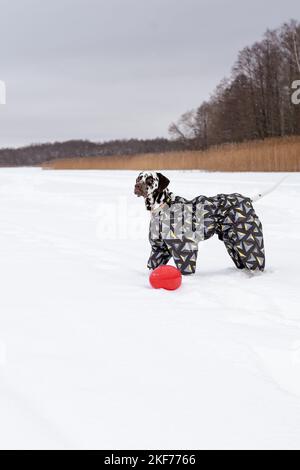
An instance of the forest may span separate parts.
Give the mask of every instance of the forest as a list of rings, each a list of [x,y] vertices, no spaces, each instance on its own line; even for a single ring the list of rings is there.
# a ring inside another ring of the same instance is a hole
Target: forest
[[[169,129],[171,136],[178,141],[186,144],[189,148],[200,149],[206,149],[214,145],[264,139],[274,137],[300,135],[300,105],[297,106],[298,89],[300,77],[300,23],[293,20],[274,30],[268,30],[261,41],[241,50],[233,67],[231,76],[222,80],[209,100],[204,102],[198,107],[183,114],[177,122],[172,123]]]

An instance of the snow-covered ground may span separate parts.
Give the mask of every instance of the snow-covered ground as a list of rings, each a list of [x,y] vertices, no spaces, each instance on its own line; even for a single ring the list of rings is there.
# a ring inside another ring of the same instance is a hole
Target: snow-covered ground
[[[144,210],[143,201],[132,194],[136,172],[93,171],[81,172],[55,172],[36,169],[0,169],[0,448],[91,448],[107,449],[285,448],[300,448],[300,293],[299,276],[300,254],[300,174],[291,174],[278,190],[255,205],[264,227],[268,270],[262,275],[252,277],[235,269],[223,245],[216,237],[200,245],[197,275],[183,280],[183,287],[175,293],[150,289],[145,265],[150,251],[147,238],[149,214]],[[192,172],[165,172],[171,176],[171,191],[187,197],[203,194],[212,195],[222,192],[239,192],[250,195],[267,188],[281,177],[277,174],[227,174]]]

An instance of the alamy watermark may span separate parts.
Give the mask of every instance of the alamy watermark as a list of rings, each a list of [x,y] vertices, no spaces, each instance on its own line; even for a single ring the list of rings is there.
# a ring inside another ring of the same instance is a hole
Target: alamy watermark
[[[5,105],[6,103],[6,85],[4,81],[0,80],[0,106],[1,104]]]
[[[174,238],[181,240],[188,239],[192,242],[198,242],[204,239],[204,232],[205,228],[204,217],[204,206],[200,203],[195,204],[181,203],[172,204],[171,208],[167,205],[150,214],[150,220],[145,216],[144,207],[137,206],[136,204],[129,204],[126,197],[121,197],[116,200],[108,203],[101,203],[98,207],[96,218],[98,219],[97,228],[97,237],[102,240],[143,240],[145,237],[145,232],[150,229],[151,239],[160,239],[164,240]]]
[[[6,343],[0,340],[0,368],[5,366],[7,362],[7,352]]]
[[[292,84],[291,88],[294,90],[291,97],[292,103],[295,105],[299,105],[300,103],[300,80],[295,80]]]

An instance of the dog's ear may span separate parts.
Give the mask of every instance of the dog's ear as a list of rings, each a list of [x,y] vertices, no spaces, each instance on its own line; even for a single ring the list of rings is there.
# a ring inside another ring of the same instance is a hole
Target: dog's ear
[[[161,173],[157,173],[158,179],[159,177],[159,182],[158,191],[161,192],[165,189],[166,189],[170,182],[170,180],[162,174]]]

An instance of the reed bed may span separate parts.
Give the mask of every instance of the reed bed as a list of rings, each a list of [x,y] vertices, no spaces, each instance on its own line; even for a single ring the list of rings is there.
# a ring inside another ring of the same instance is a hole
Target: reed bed
[[[206,151],[187,151],[152,154],[140,154],[128,156],[118,156],[74,158],[68,158],[50,161],[42,166],[46,169],[81,170],[101,169],[120,170],[136,170],[191,169],[197,169],[211,171],[234,172],[295,172],[300,171],[300,137],[275,138],[238,144],[228,144],[211,148]]]

